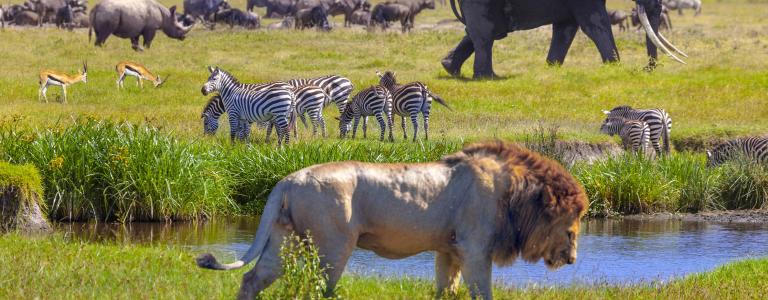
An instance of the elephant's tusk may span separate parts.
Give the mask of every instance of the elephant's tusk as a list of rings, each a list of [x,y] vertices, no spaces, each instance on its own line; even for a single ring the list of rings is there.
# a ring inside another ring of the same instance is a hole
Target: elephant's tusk
[[[673,50],[677,52],[681,55],[687,58],[688,56],[688,55],[676,47],[663,36],[659,30],[658,35],[659,39],[660,37],[661,42]]]
[[[675,55],[668,49],[662,44],[649,22],[645,9],[642,5],[637,5],[637,7],[639,18],[645,30],[648,37],[652,42],[655,45],[671,58],[679,63],[686,64],[686,63]]]

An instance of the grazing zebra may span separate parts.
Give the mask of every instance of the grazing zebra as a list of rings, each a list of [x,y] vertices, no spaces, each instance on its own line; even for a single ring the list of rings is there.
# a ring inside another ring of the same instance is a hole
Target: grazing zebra
[[[213,92],[218,92],[224,103],[225,109],[229,115],[230,131],[230,137],[233,142],[236,137],[242,139],[242,135],[247,137],[251,122],[269,122],[267,134],[269,134],[273,125],[277,127],[278,137],[278,145],[282,146],[283,141],[289,144],[289,128],[293,123],[295,115],[294,104],[294,94],[291,88],[279,85],[272,88],[261,90],[253,90],[246,85],[240,84],[236,78],[227,72],[218,68],[208,67],[211,74],[207,81],[202,88],[203,95],[207,95]]]
[[[643,152],[648,148],[650,136],[650,127],[646,122],[634,120],[629,120],[617,117],[608,117],[600,128],[601,132],[612,136],[618,134],[621,138],[624,149],[627,150],[631,149],[634,153]]]
[[[672,126],[672,118],[662,109],[634,109],[629,106],[618,106],[609,111],[603,111],[607,116],[607,118],[618,117],[630,120],[637,120],[646,122],[650,128],[650,141],[658,156],[662,154],[662,147],[659,142],[663,139],[663,151],[666,155],[670,153],[669,137]]]
[[[373,86],[359,92],[352,100],[340,116],[340,138],[345,137],[350,128],[350,122],[354,119],[352,138],[355,138],[358,124],[362,115],[363,119],[363,130],[364,138],[367,138],[367,120],[368,116],[374,115],[379,123],[380,129],[380,141],[384,140],[386,129],[389,128],[389,140],[394,141],[392,130],[392,96],[386,88],[379,86]]]
[[[768,137],[764,136],[760,137],[747,137],[734,139],[715,146],[712,150],[707,150],[707,166],[712,167],[719,165],[729,160],[741,157],[762,163],[768,163]]]
[[[333,101],[336,105],[340,114],[343,112],[349,100],[352,91],[354,87],[351,81],[344,77],[336,75],[329,75],[308,79],[292,79],[287,82],[297,88],[298,87],[309,85],[314,85],[323,88],[330,98],[326,102],[324,105],[329,105],[328,101]]]
[[[330,101],[330,97],[325,90],[318,86],[312,85],[298,86],[294,91],[296,99],[295,108],[297,114],[300,118],[305,127],[307,126],[304,115],[306,113],[309,117],[313,126],[313,136],[316,135],[318,126],[322,129],[322,137],[326,137],[326,127],[322,112],[325,104]],[[294,128],[294,135],[297,136],[296,126]]]
[[[405,119],[406,115],[410,117],[413,127],[413,141],[417,141],[418,125],[418,113],[422,114],[425,138],[428,141],[429,118],[431,103],[433,98],[440,104],[450,109],[443,99],[433,93],[421,82],[414,82],[402,85],[398,85],[396,81],[395,72],[387,71],[383,74],[377,71],[377,74],[380,78],[380,85],[388,89],[393,98],[393,113],[401,116],[401,123],[403,130],[404,139],[407,140],[407,136]]]

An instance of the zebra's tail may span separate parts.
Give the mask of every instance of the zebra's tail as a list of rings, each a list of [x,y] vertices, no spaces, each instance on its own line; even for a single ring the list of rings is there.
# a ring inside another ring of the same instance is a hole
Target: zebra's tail
[[[428,91],[429,95],[430,96],[438,103],[442,105],[452,111],[454,110],[445,102],[446,101],[436,94],[430,91]]]
[[[662,123],[662,130],[663,146],[663,150],[665,154],[669,155],[671,151],[669,137],[670,139],[669,132],[669,127],[668,120],[665,118]]]

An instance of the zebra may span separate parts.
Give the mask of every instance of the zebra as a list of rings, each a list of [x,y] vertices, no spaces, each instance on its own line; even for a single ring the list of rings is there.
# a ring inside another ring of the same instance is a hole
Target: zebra
[[[451,110],[442,98],[428,90],[427,86],[420,82],[414,82],[402,85],[397,84],[394,72],[388,71],[382,73],[376,72],[380,79],[380,85],[388,89],[393,98],[393,113],[401,116],[401,123],[403,130],[403,137],[407,141],[407,132],[406,128],[405,117],[409,115],[413,126],[413,142],[416,142],[418,130],[418,113],[422,114],[425,138],[428,141],[429,117],[432,99],[434,99],[440,104]]]
[[[287,83],[295,87],[299,87],[309,85],[314,85],[323,88],[329,97],[324,105],[326,106],[330,104],[329,101],[335,102],[340,114],[343,112],[348,102],[354,86],[352,82],[347,78],[336,75],[327,75],[309,79],[292,79],[287,81]]]
[[[627,150],[631,149],[634,153],[643,152],[648,148],[650,136],[650,127],[646,122],[642,121],[632,120],[616,117],[608,117],[600,129],[601,132],[612,136],[618,134],[621,138],[624,149]]]
[[[344,139],[350,128],[350,122],[354,119],[352,138],[355,138],[358,124],[362,115],[363,119],[363,133],[365,139],[367,136],[367,120],[368,116],[374,115],[379,123],[380,129],[380,141],[384,140],[386,129],[389,128],[389,141],[394,141],[392,130],[392,96],[386,88],[379,86],[373,86],[358,92],[342,113],[339,119],[340,123],[340,137]]]
[[[602,111],[608,118],[615,117],[619,117],[631,120],[638,120],[646,122],[650,128],[650,141],[657,155],[662,155],[662,147],[659,142],[663,140],[663,150],[664,154],[669,154],[670,152],[669,136],[671,132],[672,124],[672,118],[662,109],[634,109],[629,106],[618,106],[609,111]],[[603,124],[609,120],[605,120]]]
[[[289,144],[289,127],[293,125],[295,115],[293,90],[287,86],[278,86],[262,90],[254,90],[238,82],[236,78],[227,72],[217,67],[208,67],[211,74],[201,90],[204,96],[214,92],[218,92],[224,104],[225,109],[228,113],[230,126],[230,138],[233,142],[236,137],[241,139],[248,136],[251,122],[269,122],[267,133],[267,142],[272,125],[277,126],[278,138],[278,146],[282,146],[283,141]]]
[[[304,116],[305,112],[309,117],[313,126],[313,136],[317,134],[317,126],[321,128],[323,137],[326,137],[326,127],[322,112],[325,104],[329,102],[331,97],[327,94],[325,90],[318,86],[311,85],[302,86],[296,87],[294,91],[296,99],[295,109],[297,114],[305,126],[307,125]],[[294,135],[297,136],[296,128],[294,126]]]
[[[759,137],[746,137],[734,139],[720,144],[716,146],[711,150],[707,150],[707,167],[715,167],[727,161],[741,157],[763,163],[768,163],[768,136],[761,136]]]

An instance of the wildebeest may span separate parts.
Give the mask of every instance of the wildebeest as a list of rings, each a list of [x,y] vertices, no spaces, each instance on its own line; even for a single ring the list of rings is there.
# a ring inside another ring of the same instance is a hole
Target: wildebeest
[[[206,21],[212,21],[215,14],[231,8],[231,7],[226,0],[184,0],[183,4],[184,14],[192,17],[193,18],[201,18]]]
[[[629,14],[621,10],[608,10],[608,15],[610,19],[611,25],[619,25],[619,27],[620,31],[624,31],[627,30],[629,21]]]
[[[253,7],[265,7],[266,9],[265,18],[279,18],[285,16],[292,16],[295,11],[295,7],[297,3],[297,0],[248,0],[247,11],[253,11]]]
[[[176,19],[176,5],[169,9],[154,0],[104,0],[93,8],[90,15],[92,31],[96,34],[95,46],[101,46],[111,34],[123,38],[130,38],[133,49],[137,51],[144,50],[139,45],[139,37],[143,36],[143,47],[149,48],[157,30],[162,30],[168,37],[180,40],[184,39],[186,34],[190,31],[193,25],[185,26]],[[91,30],[89,30],[89,41],[91,34]]]
[[[398,3],[379,3],[373,9],[370,18],[372,25],[379,25],[384,30],[389,27],[389,22],[396,21],[400,21],[403,33],[409,30],[414,24],[409,23],[410,19],[409,15],[410,11],[409,7]]]
[[[283,17],[282,21],[268,25],[267,28],[269,30],[274,30],[289,29],[293,28],[293,23],[294,25],[295,18],[291,16],[285,16],[287,17]]]
[[[344,22],[344,26],[348,27],[352,25],[351,19],[354,12],[358,10],[363,10],[366,5],[368,6],[368,11],[370,8],[370,3],[366,0],[334,0],[330,6],[328,10],[328,14],[332,16],[343,14],[345,17]]]
[[[38,21],[38,25],[41,26],[45,22],[55,21],[56,16],[57,12],[62,8],[67,5],[66,0],[27,0],[27,6],[32,8],[37,14],[39,16]]]
[[[232,8],[217,13],[214,18],[214,22],[222,22],[228,24],[232,29],[235,25],[244,27],[250,29],[256,29],[260,27],[260,17],[254,12],[247,12],[236,8]]]
[[[369,10],[359,9],[353,12],[350,17],[349,24],[355,24],[360,25],[369,26],[371,18],[371,14]]]
[[[19,12],[15,15],[13,21],[10,23],[19,26],[34,26],[39,25],[39,19],[40,19],[38,14],[32,11],[24,10]]]
[[[695,16],[698,16],[701,12],[701,7],[702,5],[701,0],[663,0],[663,4],[672,10],[677,10],[679,15],[683,15],[683,9],[693,9],[695,12]]]
[[[330,24],[328,20],[328,16],[326,10],[320,5],[311,8],[307,8],[300,10],[296,13],[296,29],[302,29],[316,27],[325,31],[331,30]]]

